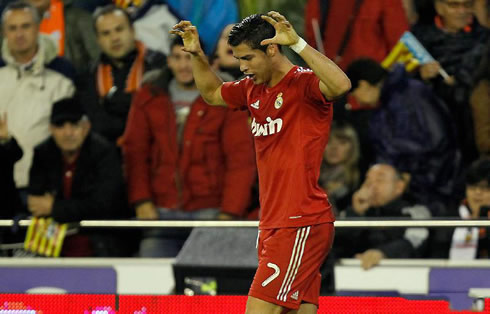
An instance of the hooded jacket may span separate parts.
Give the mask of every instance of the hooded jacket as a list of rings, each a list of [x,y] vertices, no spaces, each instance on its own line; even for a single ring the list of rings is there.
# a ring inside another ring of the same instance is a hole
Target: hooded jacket
[[[387,77],[382,88],[379,108],[373,112],[369,121],[369,137],[375,152],[377,162],[391,164],[401,171],[411,173],[410,189],[411,193],[424,203],[434,199],[460,198],[452,194],[457,190],[458,180],[461,173],[461,156],[456,143],[455,128],[446,105],[429,87],[422,82],[409,77],[402,66],[397,66]]]
[[[28,187],[28,176],[33,154],[33,148],[49,136],[49,119],[53,102],[71,96],[75,89],[73,81],[74,70],[70,63],[64,59],[57,56],[56,44],[50,39],[42,34],[38,36],[38,50],[30,65],[21,65],[16,62],[10,52],[6,39],[4,39],[1,51],[0,66],[0,112],[6,112],[8,116],[8,126],[11,133],[17,140],[24,153],[23,158],[14,166],[14,179],[18,188]]]

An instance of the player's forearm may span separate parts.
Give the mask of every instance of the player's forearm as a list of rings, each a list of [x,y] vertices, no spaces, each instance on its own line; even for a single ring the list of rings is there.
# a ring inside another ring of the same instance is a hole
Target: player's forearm
[[[329,98],[335,98],[344,94],[350,90],[351,86],[350,80],[344,72],[330,59],[313,48],[307,44],[299,54],[324,85],[327,89],[321,88],[325,96]]]
[[[221,105],[220,101],[216,97],[218,90],[221,86],[223,82],[216,74],[211,68],[205,55],[202,51],[197,54],[193,54],[192,61],[192,65],[195,82],[204,100],[208,103],[212,105]]]

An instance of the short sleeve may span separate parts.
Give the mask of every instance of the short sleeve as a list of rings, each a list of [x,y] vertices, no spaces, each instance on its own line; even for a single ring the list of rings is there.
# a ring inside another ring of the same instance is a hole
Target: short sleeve
[[[319,86],[320,80],[313,72],[305,72],[301,74],[305,85],[304,88],[306,97],[312,102],[321,106],[331,105],[332,102],[328,101],[322,93]]]
[[[237,109],[243,109],[247,108],[247,94],[248,84],[249,78],[245,78],[237,81],[229,82],[225,82],[221,87],[221,95],[223,99],[230,108]]]

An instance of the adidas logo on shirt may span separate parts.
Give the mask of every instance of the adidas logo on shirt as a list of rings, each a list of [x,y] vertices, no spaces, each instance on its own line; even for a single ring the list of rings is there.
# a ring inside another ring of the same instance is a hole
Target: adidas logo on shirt
[[[294,292],[291,296],[291,299],[296,300],[298,300],[299,296],[299,291]]]
[[[278,133],[281,131],[283,124],[283,120],[279,118],[273,120],[269,117],[267,117],[266,120],[269,123],[263,124],[256,123],[255,118],[253,120],[251,126],[251,131],[254,136],[266,136]]]
[[[259,109],[260,100],[258,100],[249,106],[253,107],[251,108]]]

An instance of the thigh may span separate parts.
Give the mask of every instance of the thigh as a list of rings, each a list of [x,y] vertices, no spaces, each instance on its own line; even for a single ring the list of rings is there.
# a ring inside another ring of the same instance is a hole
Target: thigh
[[[334,233],[332,223],[296,228],[289,228],[266,230],[261,230],[258,245],[259,265],[249,293],[250,296],[291,309],[298,309],[302,301],[317,305],[320,289],[320,275],[319,270],[331,247]]]

